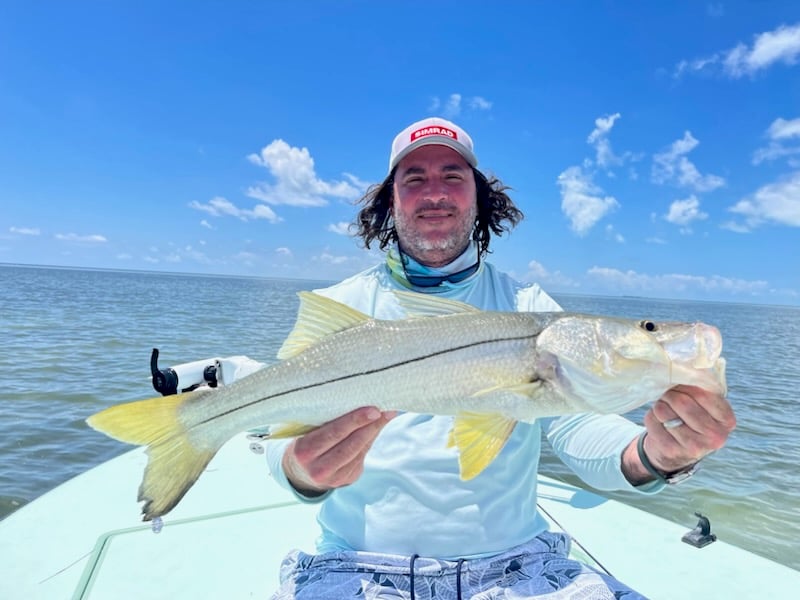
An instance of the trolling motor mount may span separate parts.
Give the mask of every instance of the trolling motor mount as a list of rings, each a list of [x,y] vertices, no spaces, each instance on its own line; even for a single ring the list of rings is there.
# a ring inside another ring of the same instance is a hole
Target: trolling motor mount
[[[172,368],[159,369],[158,364],[159,349],[153,348],[150,361],[150,367],[152,378],[152,384],[155,390],[164,396],[173,395],[179,393],[189,392],[201,386],[206,385],[213,388],[218,386],[218,366],[215,360],[210,364],[205,361],[199,361],[180,366],[180,372]],[[179,387],[182,383],[186,387]]]

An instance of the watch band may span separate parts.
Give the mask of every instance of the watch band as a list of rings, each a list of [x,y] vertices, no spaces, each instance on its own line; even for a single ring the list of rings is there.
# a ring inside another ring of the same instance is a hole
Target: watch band
[[[699,462],[695,463],[677,471],[670,473],[665,473],[656,468],[650,461],[645,452],[644,447],[644,441],[647,435],[646,431],[639,436],[637,448],[639,458],[645,468],[653,477],[662,482],[669,485],[674,485],[682,482],[694,475],[697,471],[699,467]]]

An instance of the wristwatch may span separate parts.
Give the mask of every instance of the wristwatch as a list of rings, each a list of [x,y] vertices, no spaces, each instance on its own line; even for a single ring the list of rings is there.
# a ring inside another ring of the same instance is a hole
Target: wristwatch
[[[676,471],[670,472],[665,472],[657,468],[651,463],[646,454],[644,448],[644,441],[647,435],[646,431],[639,436],[637,445],[638,455],[643,465],[648,472],[658,480],[666,484],[671,485],[679,484],[693,476],[699,469],[699,461]]]

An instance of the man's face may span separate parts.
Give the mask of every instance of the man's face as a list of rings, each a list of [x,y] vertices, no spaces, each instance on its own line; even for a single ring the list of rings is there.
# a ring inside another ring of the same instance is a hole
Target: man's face
[[[447,146],[429,145],[418,148],[400,161],[395,172],[391,210],[401,249],[417,261],[428,266],[439,267],[451,262],[465,250],[471,238],[477,215],[477,196],[473,170],[460,154]]]

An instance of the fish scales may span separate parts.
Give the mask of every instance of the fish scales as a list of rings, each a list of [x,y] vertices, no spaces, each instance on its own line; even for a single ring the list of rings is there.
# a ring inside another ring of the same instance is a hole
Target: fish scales
[[[461,411],[490,412],[504,411],[528,422],[549,411],[518,396],[507,396],[505,405],[498,406],[491,396],[472,398],[473,394],[487,388],[530,381],[537,378],[535,366],[535,338],[541,329],[541,321],[532,314],[512,313],[483,313],[476,319],[461,315],[440,319],[405,321],[374,321],[326,339],[299,355],[255,373],[236,385],[194,394],[183,406],[180,417],[198,447],[212,447],[220,437],[227,439],[240,431],[257,426],[294,422],[319,425],[355,408],[368,404],[391,410],[454,415]],[[445,341],[453,339],[454,334],[460,338],[455,347]],[[215,407],[210,406],[207,396],[212,395]],[[228,406],[228,410],[220,413],[217,406]]]
[[[536,338],[544,322],[552,320],[552,316],[538,318],[535,313],[481,313],[477,315],[455,315],[445,318],[398,321],[372,321],[323,340],[303,353],[252,375],[235,388],[227,387],[207,393],[215,395],[218,403],[237,406],[225,414],[225,427],[233,434],[256,423],[262,425],[292,422],[318,425],[368,403],[382,409],[454,415],[462,411],[495,412],[499,409],[514,414],[517,419],[530,421],[552,411],[521,399],[512,406],[499,407],[486,398],[472,396],[483,389],[528,382],[539,378],[536,369]],[[185,405],[185,425],[203,424],[218,426],[205,408],[205,399],[200,398]]]

